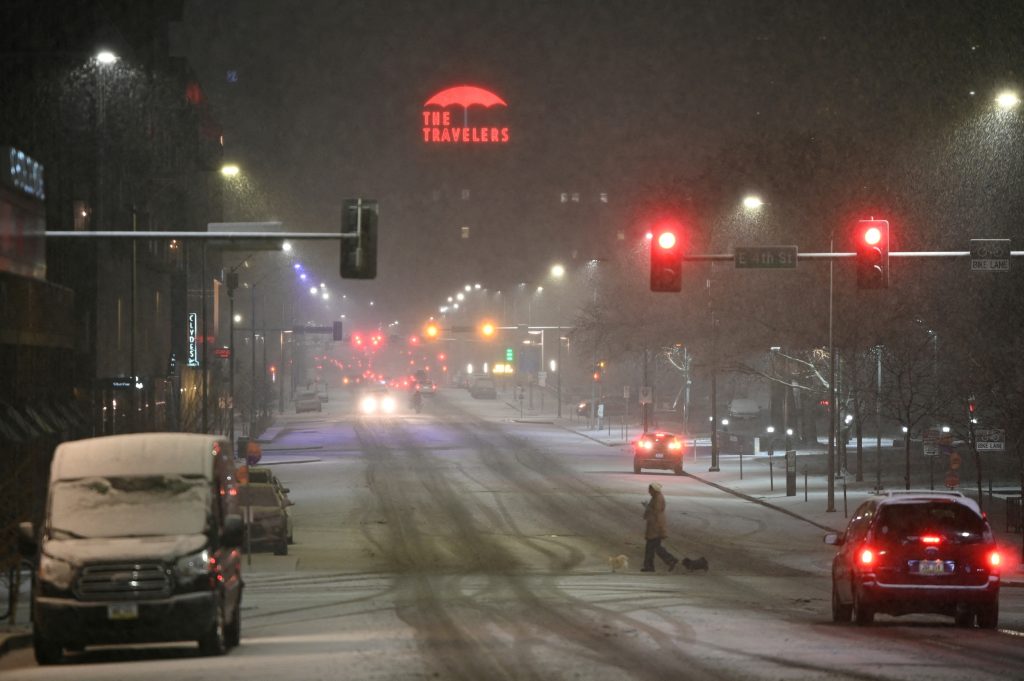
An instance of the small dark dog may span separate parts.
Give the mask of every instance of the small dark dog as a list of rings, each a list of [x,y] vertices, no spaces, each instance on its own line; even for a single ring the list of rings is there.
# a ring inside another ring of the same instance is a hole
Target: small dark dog
[[[684,568],[691,572],[698,570],[708,571],[708,562],[705,557],[700,557],[696,559],[690,559],[684,557],[681,562]]]

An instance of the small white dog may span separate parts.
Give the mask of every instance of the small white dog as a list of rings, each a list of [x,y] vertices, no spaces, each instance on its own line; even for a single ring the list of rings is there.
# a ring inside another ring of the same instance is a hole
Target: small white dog
[[[612,572],[615,572],[627,570],[629,565],[628,556],[621,554],[614,556],[609,556],[607,560]]]

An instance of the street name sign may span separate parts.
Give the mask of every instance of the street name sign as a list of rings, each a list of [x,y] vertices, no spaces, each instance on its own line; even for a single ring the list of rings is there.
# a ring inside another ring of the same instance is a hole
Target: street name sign
[[[798,247],[794,246],[770,246],[736,247],[734,253],[735,268],[742,268],[792,269],[797,267]]]
[[[971,271],[983,271],[1006,272],[1010,270],[1011,245],[1009,239],[971,239],[970,245],[971,261]]]
[[[1001,429],[979,429],[975,431],[975,442],[977,451],[1005,451],[1005,431]]]

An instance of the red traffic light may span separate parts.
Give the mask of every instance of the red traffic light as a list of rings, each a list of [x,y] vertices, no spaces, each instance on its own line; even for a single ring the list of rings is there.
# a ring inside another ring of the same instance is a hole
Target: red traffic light
[[[682,231],[679,225],[672,223],[658,225],[652,234],[650,253],[650,290],[657,292],[680,292],[682,287]]]
[[[889,284],[889,223],[885,220],[859,220],[855,233],[857,285],[859,289],[876,289],[887,288]]]

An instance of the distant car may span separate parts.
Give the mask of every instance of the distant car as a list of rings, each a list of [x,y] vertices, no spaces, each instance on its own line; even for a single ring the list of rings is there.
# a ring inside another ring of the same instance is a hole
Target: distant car
[[[363,392],[359,399],[358,406],[359,412],[365,415],[393,414],[397,408],[397,403],[393,395],[391,395],[386,386],[380,385],[367,390]]]
[[[413,388],[424,395],[432,395],[436,394],[437,388],[435,383],[430,379],[424,379],[416,382]]]
[[[899,615],[914,613],[932,613],[953,616],[958,626],[969,627],[976,621],[981,629],[994,629],[998,627],[1001,556],[989,525],[975,501],[958,492],[900,491],[866,501],[857,509],[845,532],[826,534],[825,543],[838,547],[832,566],[832,617],[835,622],[849,622],[852,616],[858,625],[871,625],[876,613]]]
[[[605,396],[597,399],[597,405],[604,405],[603,413],[604,417],[623,415],[627,413],[627,408],[630,407],[626,399],[616,396]],[[577,415],[587,417],[589,417],[591,412],[591,400],[587,399],[581,401],[577,406]],[[629,410],[639,415],[639,404],[635,407]],[[598,411],[595,409],[594,414],[597,415]]]
[[[322,412],[322,404],[318,394],[311,392],[297,393],[294,401],[296,413],[301,413],[307,411],[313,411]]]
[[[683,474],[683,456],[685,447],[681,438],[669,432],[658,431],[645,433],[633,442],[633,463],[634,473],[640,473],[643,468],[666,469],[673,470],[677,476]]]
[[[471,384],[469,390],[470,395],[476,399],[497,399],[497,393],[494,380],[490,378],[477,378]]]
[[[287,509],[294,503],[285,498],[273,485],[262,483],[251,483],[238,486],[238,506],[249,520],[247,524],[250,547],[270,547],[275,555],[288,555],[288,544],[293,543],[293,531],[291,518]]]

